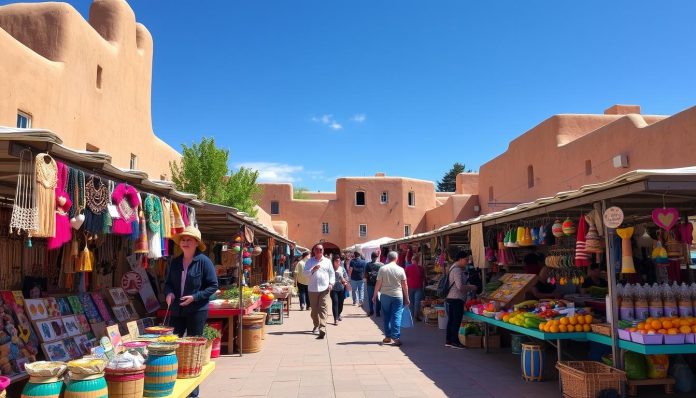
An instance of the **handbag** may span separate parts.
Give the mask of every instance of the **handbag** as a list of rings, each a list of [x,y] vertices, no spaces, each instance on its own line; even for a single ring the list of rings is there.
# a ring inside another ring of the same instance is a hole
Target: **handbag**
[[[403,308],[401,320],[401,328],[412,328],[414,325],[414,323],[410,309],[408,306],[403,307]]]

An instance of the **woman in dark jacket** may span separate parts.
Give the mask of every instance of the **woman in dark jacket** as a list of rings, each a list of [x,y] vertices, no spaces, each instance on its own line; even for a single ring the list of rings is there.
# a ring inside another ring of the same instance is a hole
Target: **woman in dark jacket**
[[[172,238],[180,247],[183,254],[173,259],[170,266],[165,285],[166,302],[170,309],[172,325],[175,329],[174,333],[182,337],[185,332],[188,336],[201,336],[207,318],[209,298],[218,290],[218,282],[214,265],[210,259],[201,252],[206,249],[201,240],[200,230],[190,225],[181,233]]]

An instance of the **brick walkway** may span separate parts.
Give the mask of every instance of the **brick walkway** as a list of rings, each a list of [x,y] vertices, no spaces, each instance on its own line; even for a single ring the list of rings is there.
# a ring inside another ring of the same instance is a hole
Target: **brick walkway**
[[[365,315],[363,309],[350,305],[347,299],[342,322],[337,326],[329,325],[327,339],[318,341],[310,332],[312,325],[308,312],[292,311],[290,318],[286,318],[283,325],[267,327],[267,336],[261,353],[217,359],[217,369],[201,387],[201,397],[246,396],[277,397],[334,397],[338,398],[367,397],[529,397],[538,398],[559,396],[557,380],[538,383],[525,383],[521,378],[518,356],[510,354],[509,349],[487,354],[482,350],[454,350],[443,347],[444,331],[419,323],[416,328],[403,330],[401,348],[380,345],[382,335],[379,326]]]

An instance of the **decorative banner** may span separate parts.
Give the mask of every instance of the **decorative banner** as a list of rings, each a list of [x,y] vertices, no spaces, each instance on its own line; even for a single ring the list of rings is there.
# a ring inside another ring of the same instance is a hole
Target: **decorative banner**
[[[143,285],[143,278],[138,272],[130,271],[125,273],[122,277],[121,282],[121,286],[124,291],[129,294],[138,294]]]
[[[652,211],[652,219],[655,224],[659,227],[668,231],[677,224],[679,217],[679,211],[675,208],[657,208]]]
[[[623,211],[618,207],[614,206],[609,208],[604,212],[603,219],[604,223],[607,228],[617,228],[623,223],[624,217]]]

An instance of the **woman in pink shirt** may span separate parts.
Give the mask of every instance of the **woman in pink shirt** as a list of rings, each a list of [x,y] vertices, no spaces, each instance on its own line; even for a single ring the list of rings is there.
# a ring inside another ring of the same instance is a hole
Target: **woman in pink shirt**
[[[409,295],[410,307],[411,312],[415,319],[419,321],[421,320],[420,311],[420,305],[424,294],[425,280],[425,272],[422,266],[419,266],[418,255],[414,255],[412,258],[411,263],[405,267],[405,271],[407,278],[407,282]]]

